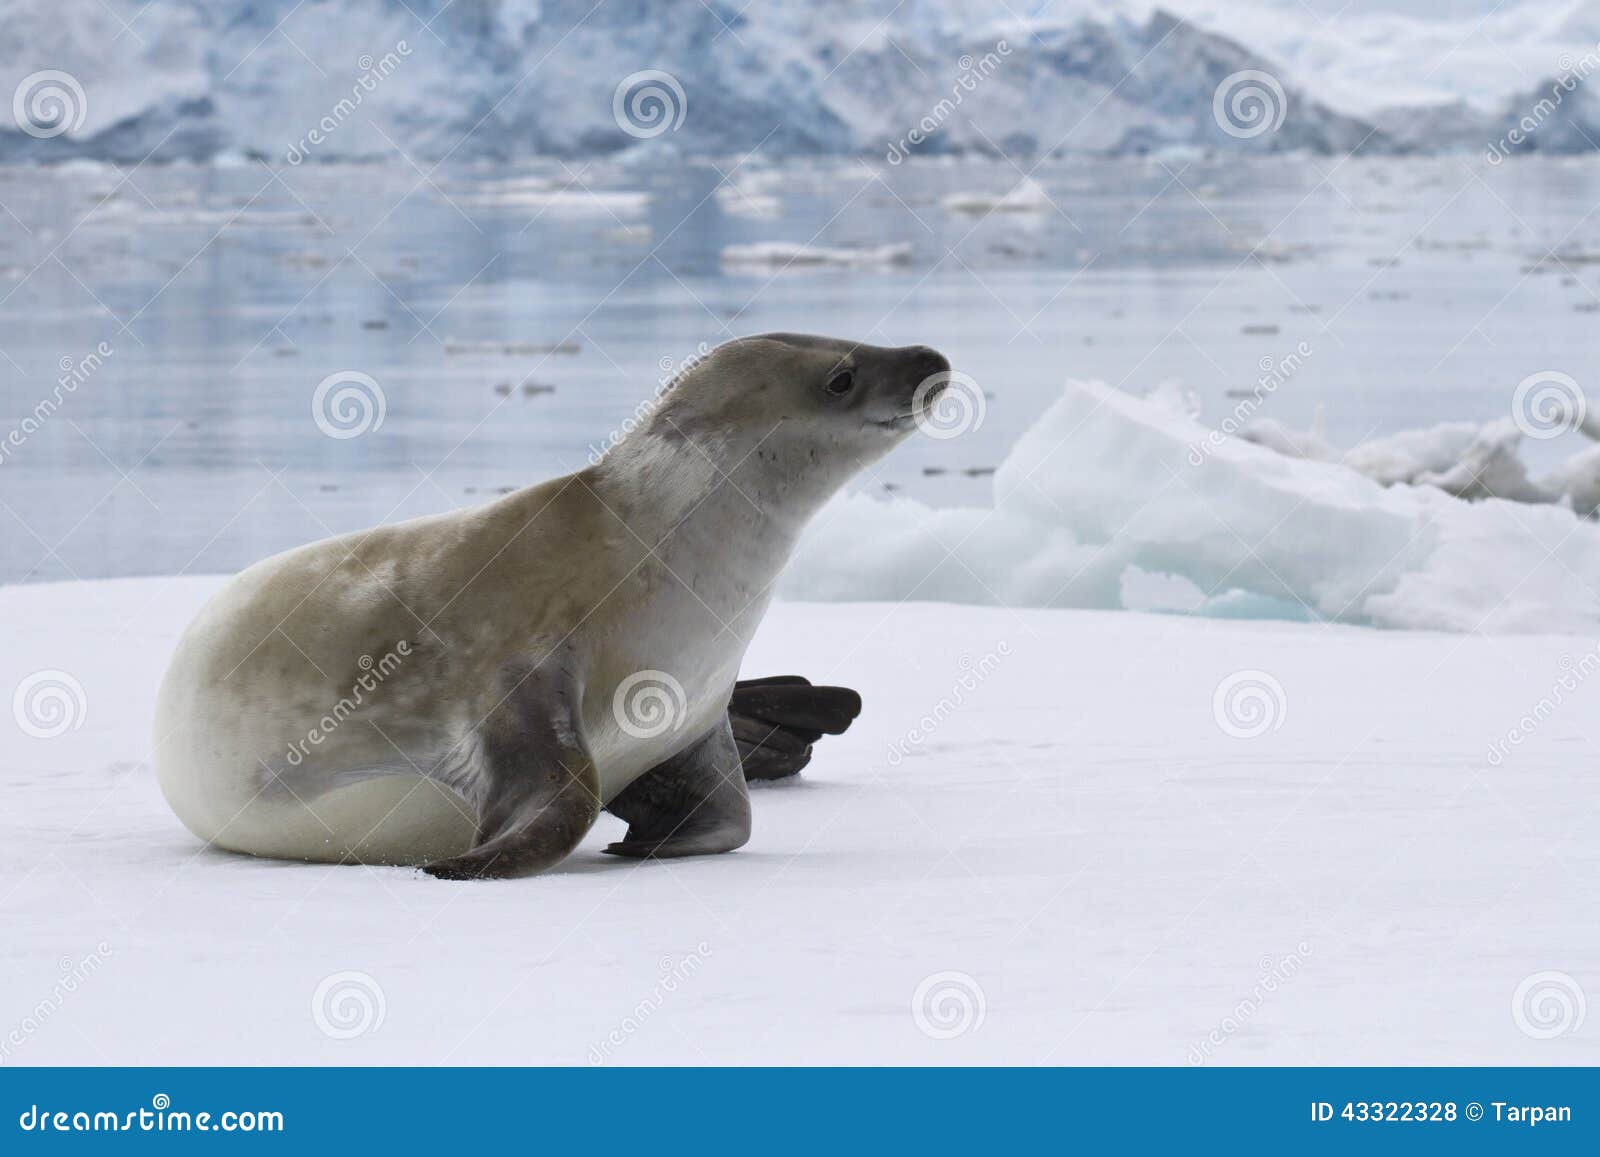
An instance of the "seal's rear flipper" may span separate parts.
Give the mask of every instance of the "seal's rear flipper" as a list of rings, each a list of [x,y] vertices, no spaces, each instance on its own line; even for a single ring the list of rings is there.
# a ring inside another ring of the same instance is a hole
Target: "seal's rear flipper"
[[[630,824],[625,839],[603,849],[610,854],[635,858],[687,856],[731,851],[743,845],[751,834],[751,815],[747,789],[729,725],[723,722],[695,745],[636,779],[607,805],[607,809]]]
[[[729,717],[747,781],[778,779],[797,773],[811,759],[811,746],[824,734],[842,734],[860,713],[862,700],[857,692],[843,687],[814,686],[801,676],[782,676],[736,682],[729,706]]]

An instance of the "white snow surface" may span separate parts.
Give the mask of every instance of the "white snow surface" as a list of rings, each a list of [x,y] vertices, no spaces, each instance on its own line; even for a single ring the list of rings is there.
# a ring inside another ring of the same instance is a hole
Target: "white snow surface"
[[[1134,397],[1101,383],[1069,382],[1059,400],[1022,436],[995,474],[991,507],[933,509],[913,500],[853,494],[829,506],[812,526],[780,588],[789,597],[820,599],[938,600],[1007,606],[1153,607],[1232,617],[1314,618],[1381,626],[1491,633],[1600,631],[1600,526],[1561,505],[1532,506],[1499,498],[1470,503],[1428,485],[1384,487],[1344,464],[1294,457],[1205,425],[1161,400]]]
[[[1283,79],[1312,86],[1318,95],[1343,111],[1363,115],[1394,106],[1423,107],[1461,100],[1484,110],[1498,110],[1506,99],[1572,70],[1585,53],[1595,54],[1600,36],[1600,5],[1593,0],[1522,0],[1494,5],[1486,11],[1437,16],[1420,5],[1415,14],[1332,6],[1318,14],[1291,0],[1161,0],[1161,5],[1207,29],[1246,43],[1286,69]]]
[[[1600,868],[1593,723],[1600,700],[1593,635],[1488,638],[1291,623],[1240,623],[1138,614],[892,604],[776,605],[748,658],[752,675],[796,671],[861,688],[866,712],[846,736],[826,739],[799,782],[754,792],[755,837],[734,855],[642,865],[598,853],[622,828],[609,816],[561,869],[537,878],[480,884],[437,881],[415,871],[257,861],[202,848],[165,808],[148,762],[154,690],[179,631],[221,578],[162,578],[0,589],[0,684],[9,689],[41,669],[68,672],[84,693],[63,735],[42,739],[0,726],[0,855],[3,859],[0,1036],[17,1031],[4,1063],[967,1063],[1600,1063],[1595,1021],[1544,1040],[1519,1029],[1512,998],[1527,977],[1554,972],[1600,995],[1600,934],[1592,915]],[[1266,673],[1268,724],[1255,739],[1226,735],[1214,716],[1213,694],[1236,672]],[[319,1029],[316,994],[352,972],[367,1002],[322,1008],[322,1023],[362,1029],[344,1039]],[[1487,753],[1567,675],[1573,686],[1495,765]],[[949,995],[922,1020],[965,1029],[945,1039],[921,1031],[912,1006],[919,986]],[[61,975],[92,953],[99,964],[63,993]]]

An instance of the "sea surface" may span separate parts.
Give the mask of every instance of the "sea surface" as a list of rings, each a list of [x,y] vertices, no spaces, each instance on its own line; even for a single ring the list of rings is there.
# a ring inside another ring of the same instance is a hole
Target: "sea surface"
[[[1320,430],[1334,446],[1440,421],[1505,417],[1519,381],[1550,370],[1600,389],[1600,159],[1346,159],[1314,157],[1051,162],[1029,171],[1003,160],[885,162],[685,158],[666,163],[554,163],[508,167],[186,165],[119,168],[91,163],[0,170],[0,582],[229,571],[309,539],[488,500],[498,492],[583,467],[683,360],[730,337],[783,329],[942,349],[985,393],[982,423],[957,439],[907,442],[868,485],[942,505],[987,503],[990,471],[1069,378],[1098,378],[1141,394],[1171,381],[1190,391],[1202,422],[1219,426],[1251,395],[1247,415]],[[774,242],[822,247],[830,264],[729,262],[728,247]],[[1527,457],[1540,465],[1583,448],[1578,434],[1533,444]]]

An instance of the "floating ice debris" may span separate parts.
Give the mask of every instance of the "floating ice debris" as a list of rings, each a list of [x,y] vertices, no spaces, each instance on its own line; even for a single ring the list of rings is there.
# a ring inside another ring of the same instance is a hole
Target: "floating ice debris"
[[[894,243],[875,246],[846,247],[827,247],[780,241],[770,241],[728,246],[721,253],[722,264],[736,266],[766,266],[778,268],[831,266],[852,267],[889,266],[909,263],[913,254],[911,243]]]
[[[581,351],[581,344],[573,339],[554,343],[500,342],[492,341],[466,341],[447,336],[443,344],[446,355],[485,355],[518,356],[547,354],[576,355]]]
[[[1051,200],[1040,185],[1030,178],[1024,177],[1020,182],[1004,194],[998,196],[979,193],[960,193],[945,197],[941,203],[945,209],[955,212],[974,214],[1003,213],[1037,213],[1049,211],[1053,206]]]
[[[1316,249],[1308,244],[1287,244],[1268,240],[1259,243],[1247,249],[1241,247],[1238,252],[1262,261],[1284,264],[1315,255]]]
[[[641,214],[649,208],[652,196],[647,192],[623,190],[595,190],[573,183],[559,184],[544,178],[517,178],[508,180],[488,182],[462,190],[448,192],[448,198],[461,206],[490,209],[528,209],[568,216],[579,215],[627,216]]]
[[[87,181],[97,179],[118,179],[122,175],[116,166],[101,160],[85,157],[78,157],[62,161],[50,167],[52,175],[69,177],[76,181]]]
[[[783,204],[778,197],[736,184],[723,184],[716,189],[715,198],[721,210],[728,215],[751,218],[771,218],[779,215]]]
[[[561,186],[549,176],[522,175],[486,180],[469,185],[450,186],[451,196],[490,196],[551,191]]]
[[[1043,251],[1035,247],[1027,247],[1008,241],[1002,241],[989,244],[988,250],[998,256],[1016,260],[1031,259],[1042,257]]]
[[[649,244],[653,238],[653,231],[648,224],[623,224],[615,227],[598,231],[597,236],[604,240],[628,244]]]
[[[119,200],[109,200],[89,214],[84,223],[88,225],[125,227],[129,225],[175,227],[242,228],[316,228],[322,225],[315,215],[305,212],[243,209],[162,209]]]

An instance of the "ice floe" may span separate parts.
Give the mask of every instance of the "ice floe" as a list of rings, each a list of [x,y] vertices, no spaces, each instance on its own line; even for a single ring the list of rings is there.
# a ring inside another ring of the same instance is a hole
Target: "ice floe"
[[[909,499],[848,495],[823,512],[799,550],[782,589],[789,597],[825,600],[912,599],[1021,606],[1129,607],[1146,605],[1152,580],[1188,611],[1230,617],[1310,617],[1376,625],[1470,632],[1592,631],[1600,627],[1600,527],[1561,503],[1533,505],[1493,497],[1471,503],[1434,485],[1398,481],[1386,486],[1345,463],[1285,454],[1239,437],[1221,437],[1169,401],[1134,397],[1099,383],[1071,382],[1061,397],[1019,440],[995,475],[991,506],[935,509]],[[1369,454],[1395,475],[1407,446],[1428,466],[1444,465],[1446,444],[1491,457],[1506,443],[1477,431],[1468,439],[1454,431],[1388,443],[1388,456]]]
[[[855,267],[891,266],[910,263],[913,247],[908,243],[894,243],[872,246],[822,246],[780,241],[769,241],[727,246],[720,252],[723,265],[784,268],[828,266]]]

